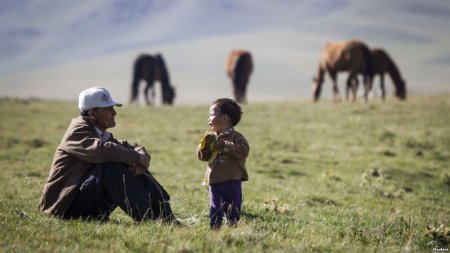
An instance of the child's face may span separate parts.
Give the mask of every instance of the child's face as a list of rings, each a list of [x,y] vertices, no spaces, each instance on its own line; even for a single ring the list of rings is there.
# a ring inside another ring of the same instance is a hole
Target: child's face
[[[226,129],[231,126],[229,122],[229,117],[226,115],[221,113],[220,110],[216,104],[212,104],[210,108],[210,115],[208,119],[208,122],[210,126],[212,131],[216,132],[220,132]]]

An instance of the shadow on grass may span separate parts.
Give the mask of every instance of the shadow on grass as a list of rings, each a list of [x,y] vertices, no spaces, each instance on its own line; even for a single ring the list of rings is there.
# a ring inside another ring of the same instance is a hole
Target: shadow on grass
[[[248,211],[242,211],[241,213],[241,217],[242,217],[248,220],[262,220],[262,217],[253,213],[252,213]]]

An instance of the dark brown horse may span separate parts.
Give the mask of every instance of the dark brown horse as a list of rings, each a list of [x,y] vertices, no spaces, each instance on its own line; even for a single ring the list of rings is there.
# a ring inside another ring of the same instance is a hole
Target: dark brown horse
[[[130,103],[134,103],[138,99],[139,85],[141,80],[145,80],[147,85],[144,91],[145,93],[145,100],[147,105],[152,105],[155,100],[155,96],[154,81],[161,81],[162,99],[162,103],[172,105],[174,101],[175,97],[175,89],[171,86],[170,81],[169,74],[167,69],[163,57],[159,54],[154,55],[141,54],[135,61],[133,69],[133,75],[131,96]],[[148,94],[150,88],[152,93],[152,98],[150,101]]]
[[[366,87],[369,87],[371,72],[371,68],[370,51],[364,42],[356,40],[347,41],[338,43],[327,43],[323,49],[321,55],[318,69],[316,77],[313,78],[313,84],[312,89],[314,100],[315,102],[319,100],[324,79],[324,75],[327,71],[333,82],[333,99],[336,103],[341,100],[337,84],[337,73],[342,71],[349,72],[349,76],[347,84],[346,97],[348,100],[349,88],[352,88],[353,94],[353,102],[356,97],[356,84],[354,82],[358,74],[363,74]],[[367,96],[368,90],[364,93],[367,102]]]
[[[230,78],[232,82],[233,89],[236,101],[239,103],[247,103],[246,94],[247,86],[249,79],[250,75],[253,70],[253,66],[252,57],[250,52],[242,50],[233,50],[227,59],[225,66],[227,74]]]
[[[387,52],[382,49],[377,48],[371,50],[372,74],[370,77],[370,81],[368,89],[370,92],[371,88],[372,90],[373,80],[377,74],[380,78],[380,85],[382,100],[385,101],[385,95],[384,74],[387,73],[390,75],[392,81],[395,88],[395,94],[400,100],[405,100],[407,95],[406,83],[402,77],[400,72],[397,66]],[[348,84],[356,85],[356,90],[358,85],[358,81],[356,77],[348,77],[350,78],[355,78],[347,81]]]
[[[395,89],[395,94],[398,98],[402,100],[406,99],[407,94],[406,83],[402,77],[400,72],[397,66],[387,52],[382,49],[371,49],[371,55],[373,71],[373,76],[372,74],[369,90],[372,88],[372,83],[373,79],[376,75],[380,75],[380,85],[382,96],[382,100],[385,101],[385,95],[384,74],[388,73],[394,85]]]

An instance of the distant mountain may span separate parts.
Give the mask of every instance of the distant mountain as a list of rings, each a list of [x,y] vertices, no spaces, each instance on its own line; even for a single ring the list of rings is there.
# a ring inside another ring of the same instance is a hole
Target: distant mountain
[[[132,63],[135,57],[141,52],[152,53],[159,52],[163,54],[176,87],[178,96],[176,103],[205,103],[218,96],[231,96],[231,88],[223,69],[225,58],[232,48],[247,48],[254,54],[255,71],[250,81],[249,101],[309,98],[311,78],[316,70],[320,50],[327,41],[357,38],[365,40],[370,46],[385,48],[397,62],[402,72],[406,76],[409,90],[414,93],[431,92],[449,92],[450,34],[450,2],[437,0],[426,1],[416,0],[375,1],[363,0],[314,0],[296,1],[292,0],[270,1],[245,0],[241,1],[175,0],[169,1],[157,0],[145,1],[105,0],[79,1],[75,4],[71,1],[60,1],[46,0],[36,1],[19,0],[15,1],[0,1],[0,96],[38,97],[76,100],[79,90],[94,85],[102,85],[111,89],[118,99],[126,101],[129,95]],[[331,89],[325,84],[325,95]],[[388,92],[393,89],[388,84]]]

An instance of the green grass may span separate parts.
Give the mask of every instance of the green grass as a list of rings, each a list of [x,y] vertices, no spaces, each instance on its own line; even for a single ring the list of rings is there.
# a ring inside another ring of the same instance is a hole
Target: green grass
[[[206,164],[197,160],[195,152],[196,145],[207,127],[208,105],[147,108],[139,107],[118,108],[117,126],[111,130],[116,137],[145,145],[152,154],[151,170],[172,196],[172,206],[177,215],[189,227],[183,228],[167,226],[157,222],[147,222],[137,225],[120,210],[116,210],[107,224],[82,221],[64,221],[39,213],[37,204],[49,171],[54,152],[72,117],[77,116],[76,102],[0,99],[0,251],[7,252],[266,252],[431,252],[433,248],[449,248],[450,201],[450,95],[436,96],[415,96],[402,103],[391,98],[384,104],[378,101],[334,104],[326,100],[316,104],[305,101],[251,104],[244,106],[243,120],[236,128],[249,139],[251,149],[247,164],[251,181],[244,183],[243,219],[237,228],[225,227],[219,231],[210,231],[208,227],[208,191],[201,184]]]

